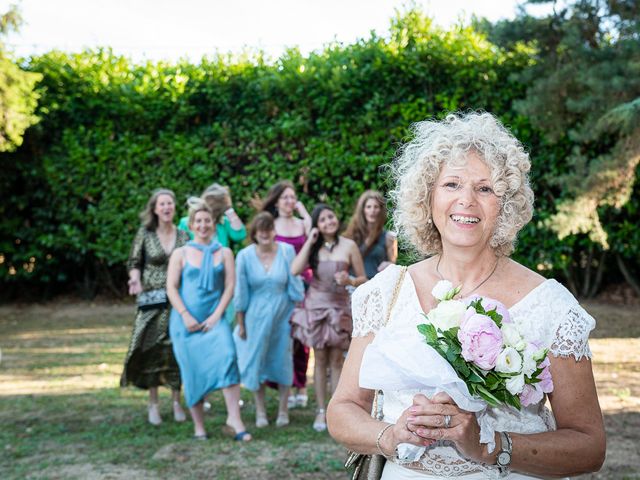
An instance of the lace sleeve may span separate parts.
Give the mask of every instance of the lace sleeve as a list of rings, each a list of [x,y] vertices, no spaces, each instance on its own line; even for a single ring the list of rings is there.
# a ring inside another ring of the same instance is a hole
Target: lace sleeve
[[[352,337],[362,337],[372,332],[375,333],[381,328],[384,322],[382,295],[380,288],[366,289],[359,288],[354,293],[352,297],[352,306],[353,328]]]
[[[583,357],[591,358],[592,354],[588,342],[589,333],[595,328],[595,320],[583,308],[576,304],[570,307],[566,314],[565,318],[561,321],[558,327],[552,344],[549,349],[550,353],[557,357],[566,357],[573,356],[576,361],[580,361]]]

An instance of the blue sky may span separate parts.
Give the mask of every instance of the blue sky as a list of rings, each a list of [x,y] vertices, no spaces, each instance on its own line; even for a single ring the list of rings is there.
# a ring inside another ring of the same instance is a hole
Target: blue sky
[[[116,53],[127,55],[135,60],[174,60],[184,56],[196,62],[204,55],[216,52],[237,52],[247,47],[263,49],[276,58],[286,47],[297,46],[305,53],[334,40],[350,43],[359,38],[368,37],[370,30],[385,33],[395,8],[400,8],[407,3],[400,0],[187,0],[0,0],[0,11],[5,11],[12,2],[20,6],[25,22],[20,32],[9,37],[7,43],[17,55],[26,56],[51,50],[55,48],[71,52],[98,46],[111,46]],[[473,13],[494,20],[514,17],[518,0],[415,0],[415,4],[434,17],[438,25],[447,26],[461,19],[469,19]]]

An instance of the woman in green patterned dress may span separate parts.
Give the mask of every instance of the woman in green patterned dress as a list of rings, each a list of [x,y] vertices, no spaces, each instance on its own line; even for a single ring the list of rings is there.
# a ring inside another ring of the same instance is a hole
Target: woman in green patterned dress
[[[172,388],[173,412],[175,421],[181,422],[186,420],[186,415],[179,402],[181,383],[180,372],[174,356],[168,329],[170,307],[166,295],[166,285],[168,261],[173,250],[184,245],[189,239],[188,233],[176,228],[173,222],[175,211],[175,195],[171,190],[159,189],[154,191],[141,215],[142,224],[135,237],[127,265],[129,274],[129,294],[138,296],[138,309],[135,320],[130,345],[125,360],[120,383],[122,387],[132,384],[139,388],[149,389],[148,421],[154,425],[159,425],[162,421],[159,410],[158,399],[158,387],[164,385]]]

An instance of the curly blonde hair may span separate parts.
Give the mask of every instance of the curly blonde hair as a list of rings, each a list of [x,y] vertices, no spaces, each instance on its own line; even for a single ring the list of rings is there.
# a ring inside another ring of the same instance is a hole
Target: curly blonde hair
[[[413,139],[401,147],[391,167],[396,187],[389,193],[395,205],[393,216],[399,235],[413,247],[418,254],[428,256],[442,252],[442,244],[440,234],[432,220],[432,193],[443,164],[454,165],[464,165],[469,153],[477,153],[491,171],[492,188],[502,203],[490,244],[496,254],[508,256],[513,252],[518,232],[532,219],[534,195],[529,183],[528,174],[530,167],[529,156],[520,142],[490,113],[471,112],[450,114],[442,121],[423,121],[412,125]]]

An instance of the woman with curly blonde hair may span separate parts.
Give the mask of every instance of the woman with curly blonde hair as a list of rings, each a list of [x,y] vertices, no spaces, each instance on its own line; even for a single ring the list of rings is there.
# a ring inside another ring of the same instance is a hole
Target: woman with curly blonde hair
[[[384,229],[387,218],[387,212],[386,201],[381,193],[374,190],[368,190],[361,194],[357,202],[356,207],[344,235],[347,238],[354,240],[359,247],[364,263],[366,277],[370,279],[390,265],[395,263],[397,258],[397,240],[395,234]]]
[[[353,292],[353,337],[339,384],[328,408],[328,427],[334,438],[356,452],[386,456],[382,479],[432,479],[445,477],[526,479],[570,476],[599,470],[605,456],[605,434],[592,371],[588,338],[596,323],[564,286],[551,279],[546,279],[509,258],[514,248],[518,232],[532,218],[533,194],[528,181],[529,157],[520,142],[490,113],[449,114],[443,121],[421,121],[414,126],[414,138],[402,148],[393,166],[395,185],[392,195],[396,205],[394,219],[400,235],[421,255],[429,257],[406,268],[390,267]],[[442,392],[429,398],[409,390],[384,390],[380,421],[370,416],[374,392],[359,385],[360,373],[381,370],[365,352],[378,333],[380,342],[417,330],[417,325],[425,322],[421,312],[429,312],[438,303],[431,293],[436,283],[445,279],[460,287],[458,299],[477,295],[498,300],[508,308],[509,318],[528,339],[548,351],[554,387],[550,392],[534,385],[530,404],[520,410],[504,407],[487,407],[487,414],[496,433],[491,439],[480,440],[480,427],[475,414],[459,408],[450,396]],[[398,458],[397,448],[402,442],[425,448],[415,459]],[[546,409],[547,394],[551,410]]]

